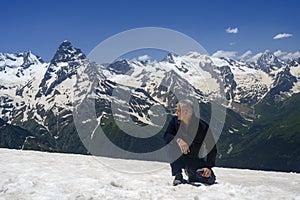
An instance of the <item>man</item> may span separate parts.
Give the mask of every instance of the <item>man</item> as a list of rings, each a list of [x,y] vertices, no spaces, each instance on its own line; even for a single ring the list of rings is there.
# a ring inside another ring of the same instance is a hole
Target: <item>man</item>
[[[184,169],[188,177],[188,182],[200,182],[208,184],[214,184],[216,179],[211,167],[215,167],[216,152],[217,154],[216,144],[213,136],[209,129],[208,124],[195,116],[192,102],[188,100],[180,100],[176,107],[176,116],[172,118],[164,135],[164,140],[169,146],[169,156],[171,164],[172,176],[176,176],[173,182],[174,186],[185,182],[182,175],[182,169]]]

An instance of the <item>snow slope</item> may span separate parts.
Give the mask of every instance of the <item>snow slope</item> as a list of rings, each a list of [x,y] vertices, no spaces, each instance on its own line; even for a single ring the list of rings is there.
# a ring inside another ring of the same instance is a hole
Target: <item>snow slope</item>
[[[0,149],[0,199],[114,199],[214,199],[300,199],[300,174],[291,173],[271,172],[236,169],[215,168],[215,172],[217,176],[218,184],[211,186],[204,186],[196,187],[189,185],[180,185],[175,187],[171,185],[173,179],[170,174],[170,166],[166,163],[128,160],[115,159],[82,155],[62,154],[28,151]],[[116,170],[114,166],[122,166],[122,170]]]
[[[25,52],[21,53],[15,54],[4,53],[0,53],[0,85],[11,86],[23,86],[34,77],[37,77],[41,75],[41,73],[45,74],[46,66],[47,64],[40,60],[38,56],[35,55],[30,52]]]

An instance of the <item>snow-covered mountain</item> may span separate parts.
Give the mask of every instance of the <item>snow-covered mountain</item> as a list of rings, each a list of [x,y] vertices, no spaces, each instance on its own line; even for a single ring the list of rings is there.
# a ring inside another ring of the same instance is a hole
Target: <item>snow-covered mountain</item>
[[[140,60],[136,59],[128,60],[118,60],[108,65],[91,62],[80,49],[75,47],[68,41],[64,41],[59,47],[50,63],[45,63],[38,57],[29,52],[17,54],[0,54],[0,117],[10,124],[19,126],[31,132],[31,135],[26,138],[23,145],[24,149],[40,149],[52,151],[84,153],[89,153],[82,144],[77,132],[74,122],[74,113],[79,114],[77,120],[84,122],[87,134],[83,137],[87,140],[92,139],[98,127],[106,128],[116,134],[121,131],[112,125],[114,120],[126,123],[132,121],[139,126],[150,125],[154,127],[163,127],[159,120],[153,120],[153,105],[163,105],[167,113],[173,109],[178,98],[188,96],[192,97],[205,105],[204,111],[208,114],[209,102],[218,102],[228,109],[233,110],[230,123],[224,125],[224,134],[238,133],[255,119],[254,106],[261,102],[266,102],[271,104],[285,100],[294,94],[300,92],[300,60],[286,62],[279,59],[269,51],[262,53],[255,59],[248,62],[223,57],[219,58],[200,54],[196,52],[190,52],[184,55],[176,55],[169,53],[162,61]],[[113,135],[114,140],[125,142],[124,146],[136,147],[129,142],[130,139]],[[95,120],[91,120],[89,114],[95,110]],[[226,154],[231,148],[232,144],[223,148]],[[115,105],[114,114],[111,107]],[[140,148],[149,148],[142,146],[136,145]],[[95,104],[89,104],[92,100]]]
[[[16,115],[13,113],[16,108],[25,103],[23,98],[19,95],[22,88],[34,81],[39,81],[41,76],[43,76],[46,70],[47,63],[46,63],[39,57],[35,55],[30,52],[25,52],[23,53],[10,54],[4,53],[0,53],[0,100],[1,114],[1,118],[7,119],[12,118]]]
[[[282,92],[286,92],[290,95],[298,91],[298,82],[299,76],[298,72],[300,68],[298,62],[290,63],[285,63],[270,52],[266,51],[259,56],[256,61],[248,62],[244,62],[223,57],[219,58],[203,55],[193,52],[180,56],[169,54],[160,62],[148,62],[146,63],[135,60],[125,60],[114,63],[104,70],[106,77],[115,82],[122,85],[144,88],[151,96],[155,98],[155,94],[164,83],[162,80],[167,79],[172,75],[176,76],[184,82],[184,89],[188,88],[194,91],[188,93],[204,101],[210,101],[218,99],[224,99],[223,105],[242,113],[248,113],[250,108],[262,100],[270,91],[276,87]],[[167,83],[170,84],[169,90],[175,88],[171,83]],[[157,101],[164,102],[164,99],[156,99]],[[283,82],[279,87],[278,82]]]
[[[30,52],[24,52],[22,53],[11,54],[5,53],[0,53],[0,78],[1,76],[0,83],[1,87],[18,86],[22,86],[27,83],[27,82],[39,74],[36,74],[40,72],[42,73],[46,65],[43,60],[39,57],[35,55]]]
[[[108,104],[113,98],[111,92],[117,85],[126,87],[130,90],[135,92],[138,98],[146,95],[149,101],[147,107],[156,103],[169,107],[173,107],[176,100],[170,96],[170,91],[179,96],[188,94],[204,102],[220,99],[224,100],[222,105],[242,113],[247,113],[251,107],[263,99],[271,90],[280,90],[275,95],[281,95],[281,89],[291,94],[299,90],[298,82],[299,76],[299,63],[295,62],[289,65],[280,60],[269,51],[263,52],[257,60],[249,63],[226,58],[217,58],[193,52],[181,56],[169,54],[161,61],[156,61],[120,60],[105,66],[97,65],[89,61],[80,49],[73,47],[69,41],[64,41],[59,47],[50,63],[45,63],[38,57],[29,52],[17,54],[0,54],[1,92],[0,117],[10,122],[15,121],[14,123],[27,121],[29,115],[33,116],[37,122],[47,130],[46,119],[40,113],[51,111],[54,115],[61,114],[57,110],[72,111],[72,90],[77,87],[79,92],[77,96],[84,90],[86,94],[95,90],[98,95],[97,99],[101,99]],[[151,123],[145,109],[136,109],[131,110],[140,110],[139,114],[130,113],[144,122]],[[23,109],[23,113],[17,112]],[[94,84],[98,84],[97,89]]]
[[[270,74],[273,71],[283,67],[283,66],[287,64],[285,62],[281,60],[277,57],[271,52],[267,50],[263,53],[261,53],[257,54],[252,60],[252,63],[256,68],[261,69],[266,72]]]
[[[293,173],[271,172],[242,169],[218,168],[214,168],[217,178],[217,184],[210,186],[204,186],[196,187],[185,184],[176,186],[172,186],[173,177],[171,175],[168,163],[117,159],[69,154],[63,154],[16,150],[0,149],[0,173],[1,177],[0,182],[0,193],[1,199],[81,199],[131,199],[216,199],[289,199],[300,200],[300,174]]]
[[[226,107],[231,108],[241,113],[248,112],[250,107],[258,103],[271,91],[276,89],[282,92],[286,92],[290,95],[299,91],[299,63],[296,61],[290,64],[285,63],[268,51],[264,52],[253,62],[244,62],[222,57],[218,58],[191,52],[181,56],[169,54],[161,61],[147,62],[135,60],[120,60],[106,66],[92,64],[80,50],[72,46],[69,41],[63,41],[50,63],[45,63],[38,57],[29,52],[18,54],[0,54],[1,91],[1,104],[2,117],[11,122],[16,116],[11,113],[22,105],[33,107],[41,106],[47,110],[52,109],[55,105],[70,110],[71,104],[72,89],[81,83],[86,87],[93,76],[103,86],[96,91],[102,91],[100,98],[111,100],[108,93],[113,89],[113,85],[121,85],[132,89],[136,88],[145,92],[153,98],[152,102],[158,102],[166,106],[173,106],[174,102],[167,99],[170,91],[184,95],[184,91],[202,101],[206,102],[220,98],[224,99],[223,103]],[[26,120],[25,113],[22,120]],[[86,76],[85,80],[81,78]]]

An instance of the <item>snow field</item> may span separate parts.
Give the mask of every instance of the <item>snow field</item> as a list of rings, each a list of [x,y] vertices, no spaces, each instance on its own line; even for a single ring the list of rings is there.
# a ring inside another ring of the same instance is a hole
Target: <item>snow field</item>
[[[217,178],[218,184],[211,186],[204,186],[196,187],[189,185],[172,186],[173,178],[170,173],[170,168],[167,163],[118,159],[70,154],[62,154],[28,151],[0,149],[0,199],[63,199],[163,199],[263,199],[300,199],[300,174],[293,173],[273,172],[260,171],[240,169],[214,168]]]

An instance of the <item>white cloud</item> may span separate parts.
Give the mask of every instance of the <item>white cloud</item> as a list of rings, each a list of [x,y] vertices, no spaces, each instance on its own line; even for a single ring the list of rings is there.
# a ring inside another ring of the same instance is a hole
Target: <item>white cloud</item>
[[[275,52],[274,51],[274,55],[278,57],[283,60],[291,60],[300,58],[300,53],[299,51],[293,52],[284,52],[280,50],[279,50]]]
[[[300,57],[300,52],[299,51],[292,53],[288,53],[288,54],[282,57],[282,59],[288,60],[289,59],[299,59]]]
[[[238,28],[232,28],[230,27],[226,29],[226,32],[229,33],[233,33],[234,34],[238,33]]]
[[[232,51],[227,51],[219,50],[213,54],[212,53],[212,57],[220,57],[218,58],[223,57],[227,57],[232,59],[236,59],[238,58],[237,53],[238,52]]]
[[[248,60],[245,61],[250,62],[255,62],[264,54],[262,53],[257,53],[257,54],[253,56],[253,57],[248,59]]]
[[[150,60],[150,57],[147,55],[142,55],[144,56],[139,56],[138,59],[140,61],[145,61]]]
[[[227,51],[219,50],[217,51],[210,56],[219,58],[224,57],[225,57],[233,59],[238,60],[249,62],[257,62],[257,60],[264,54],[261,52],[254,55],[253,56],[253,52],[250,50],[247,51],[240,56],[239,57],[238,52],[234,51]],[[273,54],[280,59],[283,60],[287,61],[288,60],[292,60],[299,59],[300,57],[300,51],[292,52],[286,52],[279,50],[278,50],[273,53]],[[268,51],[270,50],[265,50]]]
[[[277,57],[283,56],[282,55],[287,53],[288,52],[283,52],[280,50],[276,50],[278,51],[274,52],[274,55]]]
[[[293,35],[289,33],[280,33],[282,34],[277,34],[277,35],[272,38],[274,39],[281,39],[286,38],[294,36]]]
[[[249,50],[247,51],[243,54],[240,56],[241,61],[242,60],[246,60],[249,59],[252,54],[252,52],[253,51]]]

